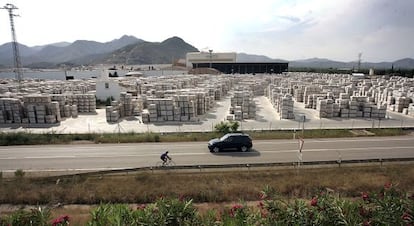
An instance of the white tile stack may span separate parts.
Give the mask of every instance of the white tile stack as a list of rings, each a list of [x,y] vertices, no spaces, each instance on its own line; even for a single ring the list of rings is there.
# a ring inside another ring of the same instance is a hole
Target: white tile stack
[[[322,90],[321,88],[317,86],[311,85],[312,86],[307,86],[304,88],[303,99],[304,97],[305,108],[311,108],[316,109],[316,102],[318,95],[314,95],[317,94],[319,94],[319,96],[325,96],[322,94]]]
[[[285,94],[281,99],[281,103],[279,106],[279,111],[281,119],[294,119],[295,116],[294,115],[293,108],[294,110],[294,101],[292,95],[288,94]]]
[[[234,120],[240,121],[244,119],[251,119],[256,117],[256,107],[255,103],[253,99],[253,92],[251,92],[247,90],[248,91],[234,91],[232,96],[231,99],[231,103],[230,114],[234,114]]]

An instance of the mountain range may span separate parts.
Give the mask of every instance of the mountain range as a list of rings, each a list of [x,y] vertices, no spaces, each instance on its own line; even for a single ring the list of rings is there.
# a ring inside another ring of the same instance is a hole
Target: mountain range
[[[185,59],[186,53],[200,51],[179,37],[172,37],[160,42],[150,42],[131,36],[125,35],[118,39],[103,43],[94,41],[82,40],[78,40],[72,43],[66,42],[62,42],[39,46],[29,47],[19,43],[19,50],[22,61],[24,67],[33,68],[55,68],[63,65],[72,66],[106,64],[123,64],[127,65],[146,64],[169,64],[179,59]],[[290,67],[315,68],[357,68],[357,62],[343,62],[320,58],[289,61],[289,68]],[[392,62],[361,62],[361,68],[367,68],[386,69],[391,67],[405,69],[414,69],[414,59],[409,58],[405,58]],[[6,43],[0,46],[0,68],[10,68],[13,64],[13,56],[11,43]],[[237,53],[237,62],[288,62],[282,59],[273,59],[263,55],[259,55],[243,53]]]

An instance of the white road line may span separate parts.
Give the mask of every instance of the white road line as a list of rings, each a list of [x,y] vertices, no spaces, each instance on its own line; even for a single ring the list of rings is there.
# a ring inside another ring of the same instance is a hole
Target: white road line
[[[384,150],[403,149],[412,149],[414,154],[414,148],[411,146],[408,147],[372,147],[366,148],[368,147],[352,148],[339,148],[319,149],[304,149],[303,148],[302,153],[309,152],[322,152],[335,151],[333,152],[339,151],[343,151],[362,150],[371,151]],[[276,151],[278,150],[272,151],[259,151],[262,153],[270,153],[268,152],[274,153],[293,152],[298,152],[298,150],[296,149],[294,150],[290,150]]]
[[[78,158],[104,158],[127,157],[131,157],[135,158],[140,157],[159,156],[158,152],[157,154],[146,154],[124,155],[115,155],[117,154],[111,155],[82,155],[60,156],[40,156],[16,157],[12,157],[0,158],[0,160],[5,160],[28,159],[55,159]],[[349,151],[358,151],[362,150],[367,151],[390,150],[397,149],[404,149],[413,150],[414,154],[414,148],[410,146],[406,147],[370,147],[369,149],[365,147],[357,148],[340,148],[318,149],[303,149],[301,153],[314,152],[328,152]],[[184,156],[205,155],[214,155],[209,152],[190,152],[188,153],[174,153],[171,157],[178,156]],[[270,153],[274,154],[281,153],[295,153],[299,151],[296,149],[291,149],[289,150],[284,150],[262,151],[257,151],[260,153]],[[255,152],[228,152],[224,153],[222,152],[215,155],[226,155],[234,153],[238,155],[242,154],[245,155],[250,155]]]

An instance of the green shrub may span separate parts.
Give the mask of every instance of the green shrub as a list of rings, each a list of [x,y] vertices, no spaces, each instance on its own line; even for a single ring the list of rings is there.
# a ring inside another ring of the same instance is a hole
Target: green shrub
[[[23,178],[25,176],[25,172],[21,169],[19,169],[15,171],[14,174],[16,178]]]

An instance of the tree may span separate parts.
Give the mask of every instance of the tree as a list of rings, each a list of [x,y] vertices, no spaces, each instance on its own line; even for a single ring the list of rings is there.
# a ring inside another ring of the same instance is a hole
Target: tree
[[[236,121],[228,122],[223,122],[223,121],[218,124],[215,125],[215,128],[216,132],[224,133],[224,134],[232,132],[237,132],[239,125],[240,124]]]

